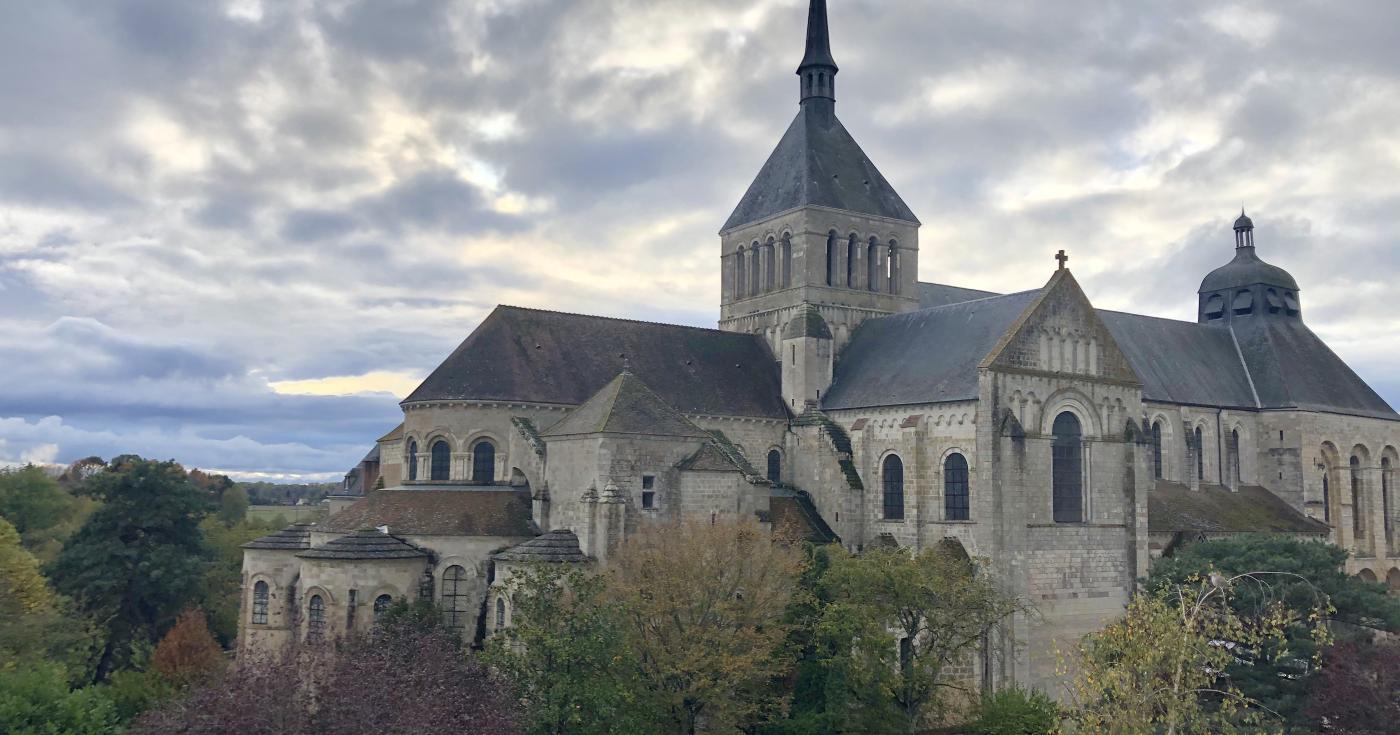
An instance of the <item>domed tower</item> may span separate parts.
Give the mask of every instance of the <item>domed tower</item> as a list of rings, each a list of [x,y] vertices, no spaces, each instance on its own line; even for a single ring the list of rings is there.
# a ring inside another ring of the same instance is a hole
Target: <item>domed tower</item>
[[[1223,324],[1246,318],[1276,318],[1301,320],[1301,310],[1298,296],[1299,288],[1294,278],[1286,270],[1262,261],[1256,253],[1253,222],[1243,211],[1235,223],[1235,257],[1231,262],[1211,272],[1203,281],[1199,290],[1198,322]]]
[[[720,329],[763,335],[779,360],[785,328],[809,304],[817,306],[832,332],[837,351],[864,318],[917,309],[918,220],[835,115],[835,78],[839,70],[831,53],[826,0],[810,0],[805,49],[799,68],[799,108],[796,117],[721,230],[722,287]]]

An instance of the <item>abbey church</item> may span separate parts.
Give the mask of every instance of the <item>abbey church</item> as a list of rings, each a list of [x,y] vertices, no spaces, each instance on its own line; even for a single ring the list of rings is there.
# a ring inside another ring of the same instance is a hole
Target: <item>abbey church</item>
[[[746,519],[846,548],[961,546],[1036,610],[1007,624],[980,663],[983,684],[1047,686],[1055,679],[1055,655],[1120,613],[1152,560],[1201,538],[1261,530],[1329,540],[1351,551],[1347,571],[1400,589],[1394,489],[1400,417],[1307,327],[1299,283],[1260,256],[1276,257],[1241,212],[1232,241],[1219,242],[1221,267],[1202,276],[1194,323],[1099,310],[1077,283],[1064,256],[1039,290],[1000,294],[919,281],[919,220],[836,116],[838,68],[830,48],[825,0],[811,0],[795,118],[719,233],[720,321],[707,329],[499,306],[402,402],[403,422],[383,436],[351,474],[327,521],[284,530],[246,545],[239,647],[246,653],[366,628],[393,599],[432,598],[470,641],[510,624],[509,578],[522,564],[553,563],[604,566],[628,535],[652,523]]]

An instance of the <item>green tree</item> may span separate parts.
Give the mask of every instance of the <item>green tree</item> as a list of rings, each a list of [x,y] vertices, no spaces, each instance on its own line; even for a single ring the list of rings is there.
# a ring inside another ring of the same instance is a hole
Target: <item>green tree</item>
[[[248,495],[242,487],[235,485],[224,490],[220,499],[220,505],[218,515],[219,520],[229,527],[245,521],[249,504]]]
[[[91,661],[91,629],[86,623],[67,614],[67,601],[54,594],[41,574],[38,561],[21,546],[19,535],[11,525],[0,517],[0,669],[47,660],[65,664],[72,673],[81,673]]]
[[[207,516],[199,525],[209,557],[209,563],[203,576],[198,603],[206,612],[210,629],[223,647],[230,647],[237,634],[242,580],[243,544],[276,530],[279,526],[255,521],[247,521],[228,526],[214,516]]]
[[[1232,662],[1227,671],[1243,695],[1278,713],[1289,726],[1310,727],[1302,711],[1314,686],[1315,660],[1321,654],[1309,623],[1309,615],[1320,607],[1334,607],[1327,621],[1344,623],[1333,630],[1345,636],[1349,625],[1400,633],[1400,599],[1387,595],[1384,587],[1343,573],[1347,552],[1330,544],[1274,535],[1247,535],[1192,544],[1155,564],[1147,586],[1153,590],[1169,589],[1193,578],[1207,578],[1213,574],[1229,577],[1259,571],[1248,583],[1235,586],[1228,599],[1237,615],[1250,617],[1276,603],[1291,612],[1296,622],[1285,630],[1286,635],[1278,651],[1270,651],[1259,660]]]
[[[618,607],[608,603],[605,579],[575,568],[544,565],[525,570],[511,581],[511,626],[488,641],[486,661],[509,678],[530,704],[526,711],[527,731],[533,735],[606,735],[656,731],[655,703],[646,694],[641,681],[639,663],[624,634],[624,620]]]
[[[104,697],[99,687],[92,686],[71,691],[63,667],[52,663],[41,663],[0,670],[0,731],[9,735],[105,735],[121,732],[114,705]]]
[[[42,560],[50,560],[56,556],[64,540],[79,526],[91,509],[93,503],[75,498],[44,470],[33,465],[16,469],[0,470],[0,515],[13,524],[23,539],[25,547]]]
[[[94,679],[100,681],[130,662],[142,646],[149,646],[174,622],[176,615],[198,596],[207,558],[198,523],[208,508],[203,496],[188,480],[182,468],[173,462],[156,462],[129,456],[117,458],[105,471],[93,475],[82,484],[82,492],[101,501],[102,505],[70,540],[48,570],[56,590],[74,600],[78,609],[98,623],[102,637]]]
[[[1087,636],[1077,656],[1077,675],[1070,689],[1077,706],[1072,718],[1082,732],[1133,735],[1140,733],[1179,735],[1250,732],[1268,723],[1277,725],[1278,717],[1241,692],[1230,677],[1221,674],[1239,660],[1266,661],[1264,653],[1281,651],[1286,629],[1300,621],[1283,604],[1273,603],[1244,617],[1236,612],[1231,599],[1235,591],[1259,583],[1259,578],[1248,574],[1230,578],[1215,575],[1204,580],[1195,579],[1133,598],[1124,617],[1099,632]],[[1307,624],[1318,641],[1327,639],[1318,610]]]

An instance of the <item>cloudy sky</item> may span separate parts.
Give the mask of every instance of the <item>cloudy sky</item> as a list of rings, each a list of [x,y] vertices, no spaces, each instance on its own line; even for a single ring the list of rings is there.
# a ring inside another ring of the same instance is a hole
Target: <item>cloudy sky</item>
[[[398,421],[398,403],[498,302],[708,326],[718,317],[718,229],[794,114],[806,0],[44,0],[0,0],[0,464],[135,452],[248,477],[334,479]],[[1191,319],[1200,277],[1233,255],[1229,225],[1243,203],[1256,219],[1261,256],[1291,270],[1301,283],[1307,322],[1391,402],[1400,404],[1400,317],[1395,307],[1400,221],[1400,4],[1389,0],[1230,2],[830,0],[835,55],[842,68],[838,114],[921,219],[921,278],[1006,292],[1039,286],[1061,247],[1097,306]]]

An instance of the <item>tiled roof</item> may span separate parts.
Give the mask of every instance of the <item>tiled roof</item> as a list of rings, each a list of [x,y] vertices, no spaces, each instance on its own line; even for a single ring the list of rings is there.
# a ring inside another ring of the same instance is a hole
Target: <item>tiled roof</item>
[[[715,415],[784,419],[789,416],[782,397],[778,367],[765,343],[758,336],[707,329],[500,306],[405,400],[405,404],[438,400],[495,400],[570,405],[580,405],[614,379],[628,362],[632,372],[670,405],[688,415]]]
[[[397,489],[374,492],[326,520],[318,530],[347,533],[366,527],[387,526],[391,533],[407,535],[527,537],[533,535],[531,517],[531,501],[528,492],[507,487],[487,486],[483,488],[469,488],[446,490]]]
[[[430,555],[424,550],[396,536],[382,533],[373,529],[361,529],[352,534],[337,538],[321,546],[308,549],[297,554],[298,558],[353,560],[426,558]]]
[[[306,523],[295,523],[274,533],[243,544],[241,548],[250,549],[287,550],[300,550],[309,548],[312,524]]]
[[[567,416],[543,432],[545,438],[573,435],[603,433],[691,437],[707,437],[706,433],[669,405],[632,373],[624,371]]]
[[[377,440],[379,442],[384,442],[397,440],[402,438],[404,434],[404,423],[400,422],[395,428]]]
[[[917,218],[834,115],[825,114],[810,105],[803,105],[788,129],[723,227],[723,232],[803,206],[811,205],[917,223]]]
[[[1180,483],[1160,482],[1148,494],[1148,529],[1154,533],[1177,532],[1217,533],[1268,532],[1325,535],[1331,529],[1325,524],[1308,517],[1263,487],[1245,486],[1235,492],[1216,486],[1204,486],[1199,490],[1192,490]]]
[[[770,496],[770,519],[775,533],[791,533],[800,538],[817,543],[826,543],[839,542],[839,538],[821,516],[808,494],[804,491],[775,487]]]
[[[523,563],[579,563],[587,561],[588,557],[582,552],[577,536],[571,530],[555,530],[531,540],[522,543],[496,554],[492,558],[499,561]]]

